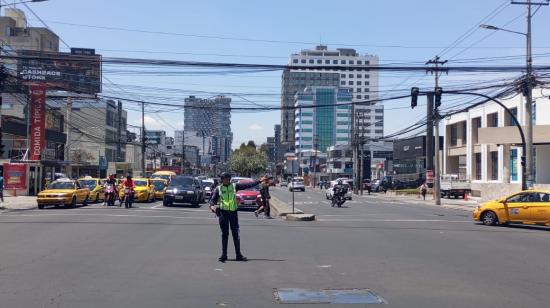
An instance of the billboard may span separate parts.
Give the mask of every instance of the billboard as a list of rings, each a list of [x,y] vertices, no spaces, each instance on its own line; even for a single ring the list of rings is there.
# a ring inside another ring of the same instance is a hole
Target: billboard
[[[31,85],[31,97],[30,132],[30,147],[29,160],[40,160],[42,152],[45,147],[45,127],[46,87],[45,85]]]
[[[62,90],[72,92],[91,94],[96,94],[101,92],[101,55],[95,55],[95,53],[82,51],[75,53],[50,52],[26,50],[18,50],[18,74],[23,83],[30,84],[35,84],[37,83],[46,85],[48,89]]]
[[[5,163],[3,166],[3,172],[5,180],[4,181],[4,189],[11,189],[22,190],[26,189],[26,177],[27,165],[23,164]]]

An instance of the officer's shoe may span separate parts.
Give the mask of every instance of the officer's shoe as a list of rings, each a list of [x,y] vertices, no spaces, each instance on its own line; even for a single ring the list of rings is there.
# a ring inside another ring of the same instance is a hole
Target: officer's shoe
[[[240,255],[236,257],[236,261],[238,261],[245,262],[249,260],[245,257],[241,255]]]
[[[227,256],[222,256],[219,258],[219,262],[225,263],[227,260]]]

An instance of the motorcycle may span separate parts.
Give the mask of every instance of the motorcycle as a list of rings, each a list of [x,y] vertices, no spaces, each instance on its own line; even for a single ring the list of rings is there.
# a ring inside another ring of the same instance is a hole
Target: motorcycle
[[[346,199],[345,197],[346,191],[335,191],[332,198],[332,202],[331,206],[334,207],[335,205],[340,208],[345,203]]]
[[[109,206],[114,206],[115,204],[116,197],[116,193],[114,185],[110,184],[106,186],[105,191],[105,197],[106,205]]]
[[[125,208],[131,208],[132,206],[133,201],[134,197],[134,190],[131,188],[125,188],[124,193],[124,200]]]

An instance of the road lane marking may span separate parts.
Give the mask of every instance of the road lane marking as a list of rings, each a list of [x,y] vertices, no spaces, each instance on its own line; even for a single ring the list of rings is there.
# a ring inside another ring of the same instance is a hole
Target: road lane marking
[[[177,216],[155,215],[143,215],[121,214],[98,214],[90,213],[82,214],[60,213],[55,213],[51,214],[47,213],[36,214],[14,214],[4,215],[0,216],[0,218],[17,217],[33,217],[56,216],[77,216],[81,217],[92,216],[115,217],[148,218],[162,218],[185,219],[211,220],[217,220],[217,217],[208,217],[186,216]],[[239,217],[239,220],[246,221],[257,221],[257,218],[243,218]]]
[[[338,221],[343,222],[345,221],[350,222],[439,222],[460,223],[471,223],[474,221],[468,220],[439,220],[417,219],[326,219],[318,218],[315,220],[319,221],[330,222]]]

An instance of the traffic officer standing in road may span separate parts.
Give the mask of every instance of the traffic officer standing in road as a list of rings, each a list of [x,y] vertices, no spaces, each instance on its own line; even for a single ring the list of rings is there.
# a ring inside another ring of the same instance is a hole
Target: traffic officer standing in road
[[[242,255],[240,245],[239,229],[236,194],[237,191],[253,187],[259,184],[261,181],[255,181],[245,184],[231,183],[231,176],[228,172],[221,175],[221,183],[214,191],[210,200],[209,205],[210,210],[218,216],[222,235],[222,254],[218,261],[223,262],[227,261],[227,251],[229,232],[230,227],[235,248],[236,258],[237,261],[247,261],[247,258]]]

